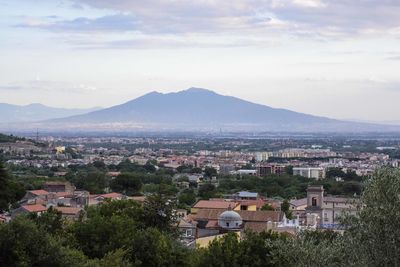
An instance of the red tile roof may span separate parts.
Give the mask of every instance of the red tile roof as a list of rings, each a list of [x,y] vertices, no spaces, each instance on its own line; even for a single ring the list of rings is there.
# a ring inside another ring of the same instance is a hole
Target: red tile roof
[[[193,208],[202,209],[226,209],[231,208],[233,209],[239,205],[239,203],[230,201],[220,200],[199,200],[193,207]]]
[[[242,217],[243,221],[250,222],[269,222],[267,221],[277,222],[281,221],[282,217],[282,212],[276,211],[247,211],[242,210],[238,211],[234,211],[236,212]],[[199,219],[208,220],[218,220],[218,216],[223,212],[226,210],[212,209],[201,209],[196,213],[198,214],[192,214],[192,218],[195,220],[201,220]]]
[[[56,195],[58,197],[64,197],[69,196],[72,194],[69,192],[57,192]]]
[[[47,210],[45,206],[38,204],[34,204],[30,205],[23,205],[22,208],[29,212],[42,212]]]
[[[108,198],[110,199],[121,198],[123,195],[122,194],[113,192],[114,193],[103,194],[98,197]]]
[[[49,192],[45,190],[32,190],[27,192],[31,192],[30,193],[38,196],[42,195],[46,195],[50,193]]]
[[[209,220],[206,225],[205,228],[214,228],[218,227],[218,221],[216,220]]]
[[[72,207],[54,207],[54,209],[60,212],[65,215],[77,215],[80,211],[84,210],[82,208]]]
[[[265,200],[260,199],[256,200],[238,200],[239,203],[244,206],[249,206],[256,205],[257,208],[261,208],[263,206],[267,203],[269,203]]]
[[[261,232],[269,230],[268,228],[268,224],[265,222],[246,222],[244,225],[244,229],[246,230],[250,230],[254,232]]]

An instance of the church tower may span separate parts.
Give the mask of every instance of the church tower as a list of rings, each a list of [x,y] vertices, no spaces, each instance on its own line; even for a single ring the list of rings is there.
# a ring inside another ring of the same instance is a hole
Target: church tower
[[[307,189],[307,205],[306,209],[307,217],[307,225],[314,226],[316,227],[323,222],[323,217],[322,219],[323,213],[324,191],[324,190],[323,186],[309,186]]]

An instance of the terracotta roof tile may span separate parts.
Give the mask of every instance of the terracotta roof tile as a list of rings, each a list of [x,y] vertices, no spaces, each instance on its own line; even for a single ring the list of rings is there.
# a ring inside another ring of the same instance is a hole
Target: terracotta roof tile
[[[27,192],[31,192],[30,193],[38,196],[43,195],[48,195],[49,193],[48,191],[44,190],[32,190]]]
[[[246,222],[244,226],[245,231],[246,230],[250,230],[254,232],[260,232],[269,230],[268,228],[268,224],[265,222]]]
[[[223,209],[234,208],[238,206],[239,204],[240,203],[230,201],[220,200],[199,200],[193,207],[193,208],[204,209]]]
[[[80,211],[84,210],[82,208],[72,207],[54,207],[54,209],[60,212],[65,215],[77,215]]]
[[[239,210],[241,211],[234,211],[237,212],[242,217],[243,221],[248,222],[269,222],[267,221],[277,222],[281,221],[282,217],[282,212],[276,211],[245,211]],[[202,219],[207,220],[218,220],[218,216],[223,212],[226,210],[214,209],[200,209],[197,213],[192,215],[194,220]]]
[[[100,197],[113,199],[116,198],[121,198],[123,195],[122,194],[113,192],[113,193],[104,194],[97,196]]]
[[[38,204],[34,204],[30,205],[23,205],[22,208],[29,212],[42,212],[47,210],[45,206]]]

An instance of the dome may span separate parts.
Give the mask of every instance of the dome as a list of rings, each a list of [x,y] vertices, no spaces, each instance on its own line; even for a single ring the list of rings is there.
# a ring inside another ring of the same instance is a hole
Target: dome
[[[232,210],[227,210],[229,211],[225,211],[219,215],[218,220],[218,225],[223,228],[226,229],[236,229],[241,227],[242,223],[242,219],[240,215],[236,212]]]
[[[232,210],[227,210],[229,211],[225,211],[219,215],[219,219],[230,220],[242,220],[241,216],[236,212]]]

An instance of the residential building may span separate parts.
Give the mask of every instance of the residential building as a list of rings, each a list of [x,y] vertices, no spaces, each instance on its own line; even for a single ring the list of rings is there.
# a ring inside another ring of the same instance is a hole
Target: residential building
[[[274,175],[280,175],[284,173],[285,173],[285,167],[284,165],[272,164],[260,164],[256,166],[257,174],[257,175],[261,177],[265,176]]]
[[[325,177],[325,169],[321,167],[293,167],[293,175],[303,176],[303,177],[316,179],[317,180],[324,179]]]

